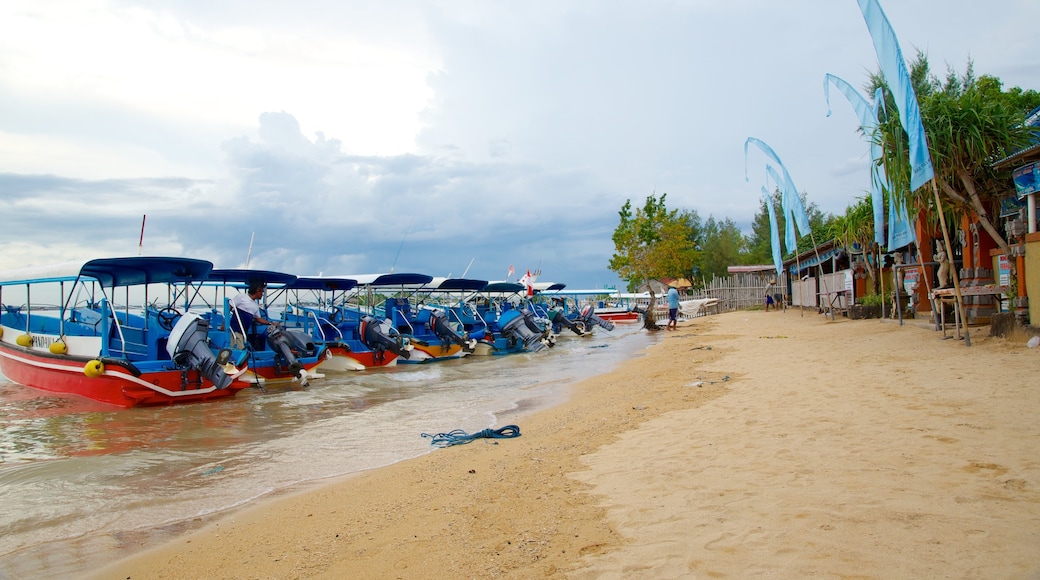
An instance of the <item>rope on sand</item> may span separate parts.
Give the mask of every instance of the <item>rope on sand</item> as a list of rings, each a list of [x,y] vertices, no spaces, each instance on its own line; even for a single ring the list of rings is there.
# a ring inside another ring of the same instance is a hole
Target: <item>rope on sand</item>
[[[458,429],[445,433],[440,433],[433,435],[426,433],[421,434],[422,437],[431,439],[431,445],[438,447],[444,447],[469,443],[475,439],[482,438],[498,439],[519,437],[521,434],[518,425],[508,425],[498,429],[487,429],[471,434],[467,434],[464,430]]]

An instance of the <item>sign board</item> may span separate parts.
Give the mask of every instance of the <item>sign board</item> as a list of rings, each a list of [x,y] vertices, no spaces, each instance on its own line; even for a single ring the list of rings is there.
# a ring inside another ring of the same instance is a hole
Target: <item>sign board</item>
[[[906,293],[911,295],[914,294],[915,288],[918,284],[919,272],[918,268],[908,268],[905,270],[903,282]]]
[[[1040,163],[1031,163],[1016,169],[1013,173],[1013,178],[1017,194],[1019,199],[1023,199],[1027,195],[1040,191]]]

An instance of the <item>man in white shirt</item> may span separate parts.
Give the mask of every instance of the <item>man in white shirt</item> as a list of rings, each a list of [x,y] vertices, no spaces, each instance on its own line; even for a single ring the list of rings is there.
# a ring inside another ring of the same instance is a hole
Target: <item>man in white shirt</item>
[[[276,324],[275,322],[264,318],[260,315],[260,306],[258,301],[263,295],[266,289],[266,284],[261,281],[250,281],[246,292],[237,294],[230,301],[232,308],[231,316],[232,342],[232,348],[244,349],[246,344],[246,335],[251,333],[254,324],[267,326]]]

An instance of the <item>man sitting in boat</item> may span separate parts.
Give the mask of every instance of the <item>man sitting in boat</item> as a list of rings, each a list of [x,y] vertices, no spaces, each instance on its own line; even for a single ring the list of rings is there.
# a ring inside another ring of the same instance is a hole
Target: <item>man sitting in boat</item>
[[[255,325],[272,326],[278,323],[264,318],[260,315],[260,306],[258,301],[263,295],[266,289],[266,284],[258,279],[249,282],[246,293],[237,293],[231,300],[232,314],[231,328],[232,332],[231,347],[240,350],[245,349],[248,335],[256,335]]]

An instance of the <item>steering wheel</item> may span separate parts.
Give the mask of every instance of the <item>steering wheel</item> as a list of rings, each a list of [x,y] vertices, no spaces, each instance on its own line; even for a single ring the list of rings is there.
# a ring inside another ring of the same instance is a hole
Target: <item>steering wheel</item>
[[[329,320],[334,324],[340,323],[343,319],[343,313],[341,307],[334,307],[329,316]]]
[[[166,330],[172,330],[177,320],[182,314],[174,307],[167,307],[158,311],[157,314],[158,321],[161,327]]]

